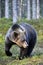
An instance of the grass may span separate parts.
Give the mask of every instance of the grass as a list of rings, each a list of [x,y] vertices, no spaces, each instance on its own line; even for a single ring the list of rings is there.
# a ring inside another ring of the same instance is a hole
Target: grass
[[[35,56],[31,57],[33,58],[27,58],[26,60],[26,58],[22,60],[18,61],[20,60],[16,61],[18,60],[13,61],[10,63],[8,64],[11,65],[15,65],[13,64],[18,65],[35,65],[40,63],[43,62],[43,61],[40,61],[42,60],[38,58],[38,56],[33,57]]]
[[[29,21],[26,19],[18,20],[18,24],[19,23],[22,21],[24,21],[30,24],[36,29],[37,33],[37,42],[35,48],[33,50],[32,55],[31,53],[32,56],[28,58],[22,59],[24,60],[19,60],[18,57],[20,52],[18,51],[20,51],[19,47],[15,46],[12,46],[11,50],[9,50],[13,53],[12,57],[10,57],[6,56],[5,51],[5,42],[4,44],[5,39],[5,35],[7,31],[12,24],[12,19],[1,18],[0,21],[0,65],[43,65],[43,19],[33,20],[29,20]]]

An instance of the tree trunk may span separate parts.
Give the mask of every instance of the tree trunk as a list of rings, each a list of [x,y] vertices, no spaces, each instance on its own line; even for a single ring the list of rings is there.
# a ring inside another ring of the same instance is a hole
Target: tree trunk
[[[22,0],[19,2],[19,16],[21,19],[21,15],[22,5]]]
[[[37,0],[37,20],[39,18],[40,14],[40,9],[39,4],[39,0]]]
[[[5,0],[5,18],[9,18],[9,0]]]
[[[16,0],[12,0],[13,6],[13,23],[16,23],[17,21],[17,13],[16,4]]]
[[[30,19],[30,0],[28,0],[27,9],[27,19],[31,20]]]
[[[36,19],[37,17],[37,9],[36,4],[36,0],[32,0],[32,19]]]

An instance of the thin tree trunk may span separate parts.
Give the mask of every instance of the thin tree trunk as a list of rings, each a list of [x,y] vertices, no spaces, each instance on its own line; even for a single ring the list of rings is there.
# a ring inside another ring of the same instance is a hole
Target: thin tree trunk
[[[39,4],[39,0],[37,0],[37,18],[39,18],[40,14],[40,9]]]
[[[16,23],[17,21],[17,13],[16,4],[16,0],[12,0],[13,6],[13,23]]]
[[[5,18],[9,18],[9,0],[5,0]]]
[[[28,0],[27,9],[27,19],[31,20],[30,19],[30,0]]]
[[[37,9],[36,4],[36,0],[32,0],[32,19],[36,19],[37,15]]]
[[[20,4],[19,7],[19,16],[21,19],[21,15],[22,5],[22,0],[21,0],[19,4]]]

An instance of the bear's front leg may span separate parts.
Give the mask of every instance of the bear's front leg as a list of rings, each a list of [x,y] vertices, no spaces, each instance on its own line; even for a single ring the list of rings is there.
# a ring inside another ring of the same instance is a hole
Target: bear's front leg
[[[12,56],[12,52],[11,54],[10,49],[11,48],[13,44],[8,38],[5,42],[5,52],[7,56]]]
[[[24,50],[22,47],[20,50],[20,54],[19,59],[22,60],[24,56],[23,52]]]
[[[11,54],[10,49],[12,45],[9,43],[5,42],[5,52],[7,56],[12,56],[12,52]]]
[[[21,48],[20,50],[20,54],[19,59],[21,60],[25,57],[27,57],[27,49],[29,48]]]

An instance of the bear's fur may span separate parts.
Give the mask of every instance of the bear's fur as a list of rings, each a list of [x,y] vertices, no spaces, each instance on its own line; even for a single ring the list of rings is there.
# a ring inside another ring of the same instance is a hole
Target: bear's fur
[[[25,23],[20,23],[22,24],[16,24],[12,25],[12,28],[11,26],[7,33],[5,37],[5,51],[7,55],[8,56],[12,56],[12,53],[10,51],[11,46],[16,44],[17,45],[20,47],[20,54],[19,59],[23,59],[24,57],[25,55],[25,57],[30,56],[31,53],[35,45],[36,41],[36,37],[37,37],[35,29],[29,24]]]

